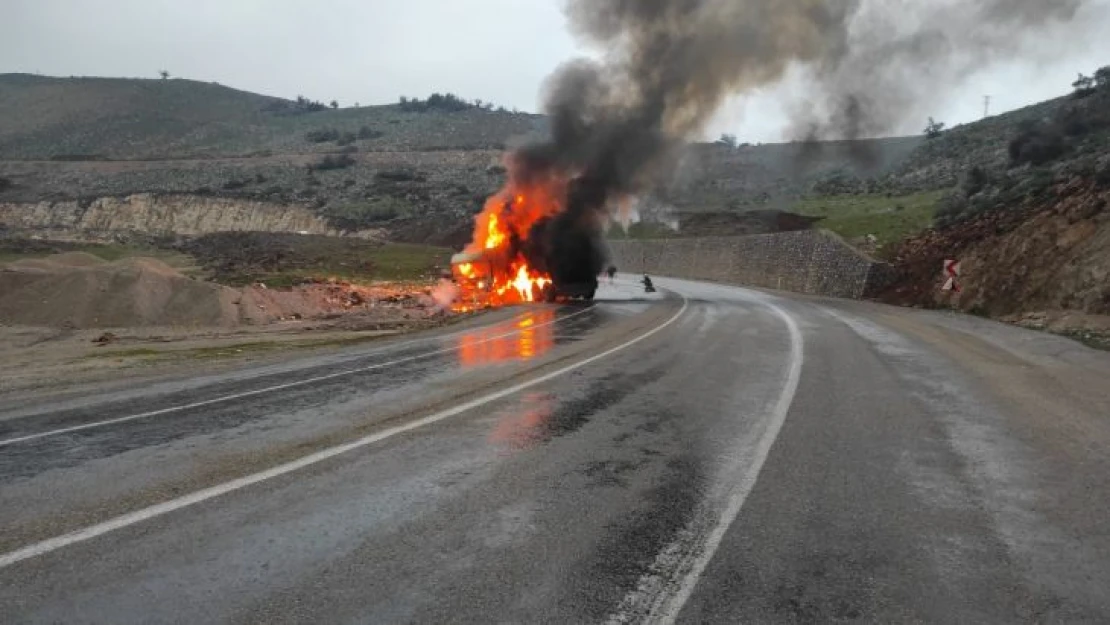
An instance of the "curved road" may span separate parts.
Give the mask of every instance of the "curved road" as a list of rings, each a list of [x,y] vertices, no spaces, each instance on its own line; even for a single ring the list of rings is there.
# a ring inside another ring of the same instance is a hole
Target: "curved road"
[[[306,622],[378,623],[1099,622],[1110,622],[1110,356],[1069,341],[973,318],[660,279],[660,295],[644,296],[631,281],[605,287],[592,307],[524,307],[487,326],[310,357],[222,376],[172,380],[87,396],[0,403],[0,621],[7,623]]]

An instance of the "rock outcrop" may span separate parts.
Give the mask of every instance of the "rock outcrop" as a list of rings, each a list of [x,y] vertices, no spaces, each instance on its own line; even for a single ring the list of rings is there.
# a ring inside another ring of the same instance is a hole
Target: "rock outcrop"
[[[1054,201],[990,214],[943,230],[931,230],[905,241],[897,253],[898,280],[883,295],[883,299],[895,304],[953,308],[1000,317],[1039,311],[1073,311],[1088,314],[1110,315],[1110,191],[1096,181],[1077,177],[1055,188]],[[949,258],[962,261],[961,293],[942,292],[942,261]]]
[[[124,234],[136,234],[153,236],[176,235],[188,236],[227,231],[291,232],[328,235],[342,235],[323,219],[304,207],[246,200],[188,195],[165,195],[144,193],[120,197],[105,197],[90,201],[81,200],[29,203],[0,203],[0,224],[10,229],[27,231],[56,238],[100,240]],[[377,230],[364,230],[346,235],[370,239],[380,238],[382,233]]]

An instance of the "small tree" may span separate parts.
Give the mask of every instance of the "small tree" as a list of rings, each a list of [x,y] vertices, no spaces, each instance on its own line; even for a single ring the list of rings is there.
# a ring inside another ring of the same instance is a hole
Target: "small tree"
[[[931,117],[930,117],[924,132],[927,139],[934,139],[940,137],[943,133],[945,129],[945,123],[936,121]]]
[[[331,109],[338,109],[339,105],[338,101],[334,99],[330,102]]]
[[[169,78],[170,78],[170,74],[166,69],[165,71],[164,69],[159,71],[159,76],[160,74],[161,79],[165,80]]]
[[[1096,78],[1080,73],[1076,81],[1071,84],[1075,90],[1073,95],[1076,97],[1084,97],[1091,94],[1095,90]]]
[[[732,149],[736,149],[739,143],[736,135],[725,133],[720,136],[716,143],[720,145],[724,145]]]

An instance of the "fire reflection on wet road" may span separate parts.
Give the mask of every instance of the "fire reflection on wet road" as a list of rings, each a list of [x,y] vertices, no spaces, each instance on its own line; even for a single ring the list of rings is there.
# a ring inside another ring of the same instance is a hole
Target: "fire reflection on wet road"
[[[518,332],[505,336],[503,328],[488,328],[464,334],[459,337],[457,343],[457,352],[460,365],[465,368],[477,367],[510,361],[528,361],[543,355],[555,346],[555,329],[553,323],[556,318],[556,309],[542,308],[528,313],[515,323]]]
[[[498,415],[496,422],[488,437],[489,441],[511,453],[530,449],[541,443],[547,438],[545,424],[551,417],[554,410],[555,400],[549,393],[535,392],[522,395],[518,404],[510,407]]]

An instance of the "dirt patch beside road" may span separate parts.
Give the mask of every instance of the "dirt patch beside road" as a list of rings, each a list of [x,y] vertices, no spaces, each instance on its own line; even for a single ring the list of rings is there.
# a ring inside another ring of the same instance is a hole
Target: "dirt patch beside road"
[[[155,258],[132,257],[109,263],[87,253],[72,252],[44,258],[20,260],[0,267],[0,323],[73,329],[163,326],[191,328],[230,328],[242,325],[258,325],[282,321],[330,318],[356,312],[385,323],[401,322],[434,314],[437,308],[427,293],[428,286],[420,283],[381,283],[368,286],[356,285],[334,279],[299,284],[285,289],[273,289],[260,282],[238,289],[190,278]]]
[[[76,389],[88,384],[121,383],[132,385],[139,379],[198,372],[211,373],[242,367],[244,363],[279,362],[298,354],[340,349],[420,331],[476,322],[477,315],[411,314],[407,318],[390,311],[371,310],[347,314],[328,320],[278,322],[266,325],[223,328],[158,327],[99,329],[74,329],[25,326],[0,326],[0,395],[10,400],[27,393],[39,396],[46,389]]]
[[[239,362],[293,349],[341,347],[373,339],[438,327],[468,318],[440,310],[428,294],[428,286],[419,282],[358,285],[330,279],[278,289],[258,283],[236,289],[191,278],[157,259],[132,257],[110,262],[83,252],[69,252],[43,258],[26,258],[0,267],[0,393],[110,379],[127,369],[127,377],[203,364],[206,370],[223,361]]]

